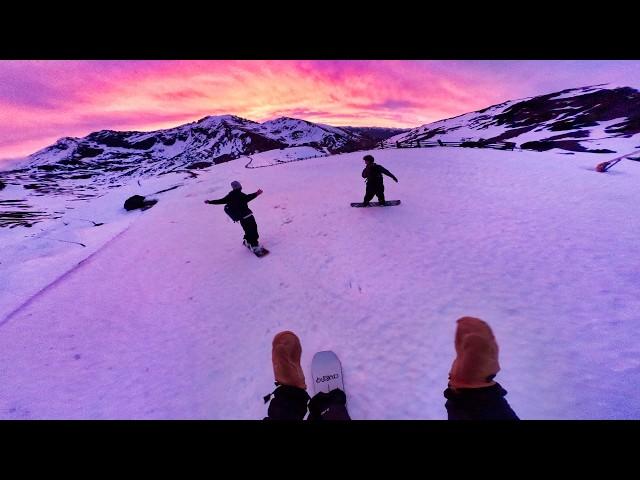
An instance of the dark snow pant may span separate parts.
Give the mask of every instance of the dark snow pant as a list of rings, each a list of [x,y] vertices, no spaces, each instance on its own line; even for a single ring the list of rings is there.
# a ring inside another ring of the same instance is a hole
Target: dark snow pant
[[[368,204],[372,200],[374,196],[378,196],[377,197],[380,203],[385,203],[384,188],[384,183],[367,183],[365,195],[363,203]]]
[[[250,216],[239,221],[245,232],[244,239],[253,247],[258,246],[258,239],[259,237],[257,228],[257,224],[255,220],[253,215]]]
[[[497,383],[489,387],[469,389],[460,389],[456,390],[449,388],[444,391],[444,395],[447,400],[445,404],[447,411],[449,420],[519,420],[519,419],[504,397],[508,393]]]
[[[309,414],[307,420],[311,421],[328,420],[351,420],[346,407],[346,394],[341,390],[337,389],[327,393],[318,393],[311,399],[305,390],[296,387],[286,386],[279,386],[274,392],[265,398],[265,401],[274,396],[268,408],[268,416],[264,420],[303,420],[308,410]],[[449,420],[520,420],[505,399],[507,392],[497,383],[489,387],[473,389],[460,389],[456,390],[449,388],[443,392],[447,400],[445,404]]]
[[[268,408],[268,416],[264,420],[303,420],[308,410],[309,414],[307,420],[311,421],[330,420],[351,420],[346,408],[346,395],[340,388],[327,393],[321,392],[317,394],[311,399],[305,390],[295,387],[280,385],[273,393],[273,398]]]

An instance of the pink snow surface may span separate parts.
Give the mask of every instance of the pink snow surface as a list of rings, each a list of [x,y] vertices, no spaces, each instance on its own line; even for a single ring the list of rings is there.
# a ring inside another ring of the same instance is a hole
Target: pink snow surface
[[[607,156],[444,148],[370,151],[400,182],[385,181],[387,199],[402,199],[401,207],[354,209],[348,203],[363,199],[362,152],[311,159],[270,168],[245,169],[246,159],[218,165],[180,188],[162,194],[159,203],[147,212],[126,214],[121,208],[126,195],[111,195],[112,203],[99,206],[108,219],[109,236],[83,234],[90,257],[79,265],[78,245],[62,243],[34,250],[31,264],[26,259],[33,237],[14,242],[0,252],[2,267],[12,272],[12,284],[0,279],[1,290],[13,290],[0,298],[0,419],[262,419],[267,411],[261,397],[274,389],[270,345],[274,334],[285,329],[296,331],[303,344],[302,366],[309,377],[311,358],[316,351],[333,349],[342,361],[350,415],[355,419],[446,419],[443,392],[454,353],[453,340],[456,319],[467,314],[485,319],[493,328],[500,346],[501,371],[496,378],[509,392],[507,399],[522,419],[640,419],[640,331],[639,260],[640,214],[640,163],[624,160],[606,174],[593,170]],[[272,253],[260,260],[243,248],[241,227],[228,220],[221,207],[202,203],[227,194],[231,180],[239,180],[248,194],[262,187],[265,193],[250,204],[256,215],[262,242]],[[46,285],[76,267],[53,285]]]

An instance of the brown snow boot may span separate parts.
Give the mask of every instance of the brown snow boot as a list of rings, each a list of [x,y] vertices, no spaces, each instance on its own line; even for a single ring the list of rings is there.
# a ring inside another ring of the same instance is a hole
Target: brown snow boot
[[[300,364],[302,348],[298,337],[292,331],[284,331],[275,335],[272,346],[272,358],[275,380],[280,385],[292,386],[307,390],[306,386],[304,374]]]
[[[487,323],[480,319],[472,317],[463,317],[457,320],[457,327],[455,339],[456,358],[453,362],[449,376],[449,387],[454,388],[480,388],[495,385],[493,379],[500,369],[498,358],[499,349],[495,338],[491,329]]]

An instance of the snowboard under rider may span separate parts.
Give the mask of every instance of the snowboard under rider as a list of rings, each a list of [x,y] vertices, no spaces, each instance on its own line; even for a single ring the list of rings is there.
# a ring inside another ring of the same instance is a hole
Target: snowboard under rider
[[[491,329],[487,323],[475,317],[463,317],[458,319],[455,340],[456,357],[453,362],[449,375],[448,388],[443,392],[446,399],[445,406],[449,420],[520,420],[504,398],[507,393],[494,379],[500,368],[498,360],[498,345]],[[302,420],[309,411],[308,420],[350,420],[346,407],[346,396],[342,390],[336,389],[328,393],[320,392],[310,399],[306,391],[305,377],[300,365],[301,347],[298,337],[291,330],[278,333],[274,338],[272,346],[272,359],[276,386],[276,390],[265,397],[265,403],[272,397],[265,420]]]
[[[381,205],[385,205],[383,174],[390,177],[398,184],[398,179],[390,172],[382,166],[375,163],[374,157],[370,155],[365,155],[363,159],[366,165],[362,173],[362,177],[366,179],[366,190],[363,202],[364,206],[369,206],[369,203],[376,195]]]
[[[240,222],[245,234],[243,244],[255,252],[260,251],[262,248],[258,242],[259,237],[257,225],[253,213],[248,207],[248,203],[264,192],[259,188],[255,193],[247,194],[243,193],[241,184],[237,181],[231,182],[232,191],[223,198],[214,200],[205,200],[204,203],[209,204],[221,204],[228,205],[230,216]]]

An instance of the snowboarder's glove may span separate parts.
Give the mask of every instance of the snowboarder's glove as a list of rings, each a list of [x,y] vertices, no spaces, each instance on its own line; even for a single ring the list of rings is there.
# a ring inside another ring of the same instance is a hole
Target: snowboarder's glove
[[[307,404],[309,400],[309,396],[305,390],[295,387],[279,385],[273,393],[264,397],[266,404],[273,395],[273,399],[268,408],[268,417],[264,420],[303,420],[307,412]]]
[[[456,358],[453,362],[449,376],[449,387],[454,388],[480,388],[495,385],[493,379],[500,369],[498,358],[498,345],[491,329],[487,323],[480,319],[472,317],[463,317],[458,319],[455,340]]]
[[[332,417],[331,412],[332,408],[343,407],[346,405],[346,394],[340,389],[335,389],[328,393],[322,392],[317,393],[311,400],[308,405],[309,411],[309,420],[329,419]]]

